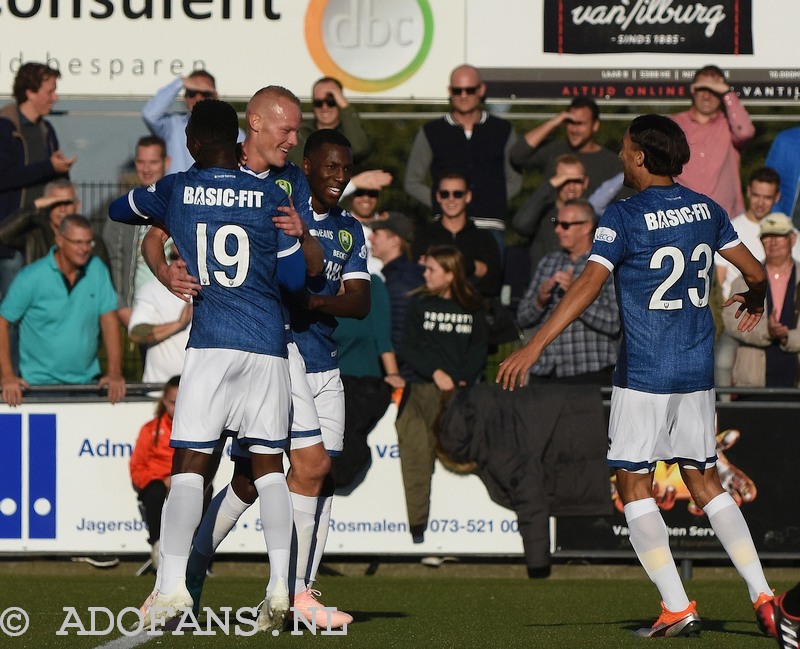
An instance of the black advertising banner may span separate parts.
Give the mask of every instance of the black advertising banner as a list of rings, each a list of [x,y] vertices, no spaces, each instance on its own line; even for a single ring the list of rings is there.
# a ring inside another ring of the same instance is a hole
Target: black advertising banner
[[[800,436],[797,425],[800,408],[780,404],[765,408],[763,403],[754,403],[752,407],[728,407],[718,403],[718,469],[722,481],[740,505],[759,553],[800,557],[800,489],[796,480],[798,459],[800,455]],[[654,495],[661,509],[670,537],[670,547],[680,556],[695,556],[699,558],[723,552],[705,515],[693,505],[676,469],[667,470],[661,463],[656,471]],[[556,525],[556,548],[568,554],[616,555],[620,552],[632,552],[626,522],[620,507],[615,507],[612,517],[594,518],[558,518]]]
[[[634,52],[663,53],[723,54],[733,55],[753,54],[752,21],[751,0],[707,0],[702,2],[675,0],[549,0],[544,3],[544,52],[563,54],[627,53]]]
[[[690,104],[691,100],[690,87],[696,68],[628,67],[609,67],[602,68],[562,68],[556,69],[482,68],[481,73],[491,98],[513,97],[518,99],[529,98],[569,99],[576,96],[583,95],[606,101],[671,102]],[[727,79],[743,102],[800,100],[800,68],[749,68],[723,68]]]

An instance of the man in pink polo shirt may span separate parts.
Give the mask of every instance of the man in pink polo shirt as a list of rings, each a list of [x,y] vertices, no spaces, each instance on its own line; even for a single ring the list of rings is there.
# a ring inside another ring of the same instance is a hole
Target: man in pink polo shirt
[[[680,125],[688,141],[691,153],[689,163],[684,165],[682,174],[675,181],[710,197],[722,206],[731,217],[745,211],[740,178],[740,150],[754,137],[755,129],[749,115],[728,83],[722,70],[712,64],[697,70],[690,88],[693,97],[691,109],[673,116],[674,121]]]

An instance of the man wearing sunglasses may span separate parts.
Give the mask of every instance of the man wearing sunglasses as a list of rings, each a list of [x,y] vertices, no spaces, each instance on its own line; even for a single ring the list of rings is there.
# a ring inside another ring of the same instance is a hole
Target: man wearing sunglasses
[[[359,164],[370,154],[371,144],[357,112],[344,96],[342,82],[332,77],[324,77],[317,80],[312,87],[312,104],[314,116],[313,120],[304,120],[298,134],[298,145],[290,151],[289,160],[298,166],[302,165],[305,141],[314,132],[320,129],[335,129],[344,135],[351,143],[354,164]]]
[[[540,381],[554,378],[566,382],[595,383],[606,386],[611,385],[611,373],[616,362],[618,341],[621,325],[613,280],[610,276],[603,285],[599,298],[549,346],[529,370],[529,375]],[[585,268],[589,258],[597,217],[587,200],[580,198],[570,198],[563,203],[549,223],[542,225],[554,231],[560,250],[545,255],[537,266],[532,280],[518,307],[517,322],[522,329],[538,328],[547,321],[565,293]]]
[[[451,110],[443,117],[426,123],[417,133],[407,161],[404,189],[407,193],[433,210],[437,204],[436,187],[443,174],[448,171],[457,170],[470,177],[472,199],[467,208],[467,214],[477,227],[491,230],[501,252],[504,248],[504,229],[509,216],[507,202],[521,190],[521,174],[509,163],[509,154],[518,137],[509,122],[489,114],[481,105],[487,89],[477,69],[469,65],[461,65],[451,72],[449,91]]]
[[[450,245],[459,249],[464,256],[466,273],[469,279],[484,297],[495,297],[499,295],[502,279],[502,267],[499,251],[493,236],[489,232],[479,229],[467,216],[468,207],[473,198],[468,179],[459,172],[446,172],[440,179],[435,193],[440,212],[433,223],[427,226],[414,241],[414,258],[424,265],[426,252],[431,246]]]
[[[195,70],[183,79],[179,77],[160,89],[145,105],[142,111],[142,118],[152,134],[160,137],[167,143],[167,156],[171,159],[169,173],[185,172],[195,163],[187,148],[185,130],[188,122],[189,114],[197,103],[205,99],[217,99],[218,95],[214,77],[206,70]],[[182,89],[184,92],[184,99],[188,112],[184,113],[169,112]],[[240,128],[237,142],[243,142],[244,133]]]

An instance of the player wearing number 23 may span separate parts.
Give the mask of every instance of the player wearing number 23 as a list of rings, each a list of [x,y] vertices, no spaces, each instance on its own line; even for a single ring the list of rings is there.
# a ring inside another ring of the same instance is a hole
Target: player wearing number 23
[[[713,373],[714,329],[708,304],[713,255],[716,251],[740,270],[749,290],[731,297],[724,306],[738,305],[739,330],[751,331],[763,315],[766,284],[764,269],[739,240],[724,210],[710,199],[673,182],[689,159],[689,147],[684,134],[676,123],[664,116],[646,115],[634,119],[624,137],[621,152],[625,184],[639,193],[609,207],[600,220],[587,266],[578,279],[573,283],[549,319],[526,346],[501,363],[497,381],[507,388],[522,380],[543,349],[597,298],[604,282],[613,271],[623,326],[623,338],[613,381],[609,427],[608,465],[615,469],[616,486],[622,500],[632,548],[661,595],[662,614],[653,626],[635,632],[644,637],[690,635],[699,633],[702,624],[694,602],[689,601],[670,553],[667,529],[653,494],[653,473],[657,462],[677,463],[695,504],[703,509],[715,534],[745,581],[762,629],[770,626],[772,596],[744,518],[734,500],[722,488],[716,466]]]

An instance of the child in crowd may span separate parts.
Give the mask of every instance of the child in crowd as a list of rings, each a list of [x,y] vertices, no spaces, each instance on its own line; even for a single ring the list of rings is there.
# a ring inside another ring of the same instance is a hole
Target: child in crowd
[[[152,563],[154,570],[158,565],[160,532],[162,508],[170,485],[173,451],[170,445],[172,423],[180,376],[174,376],[167,381],[156,408],[155,418],[146,423],[140,431],[130,461],[130,471],[132,483],[144,510],[144,516],[148,529]]]

